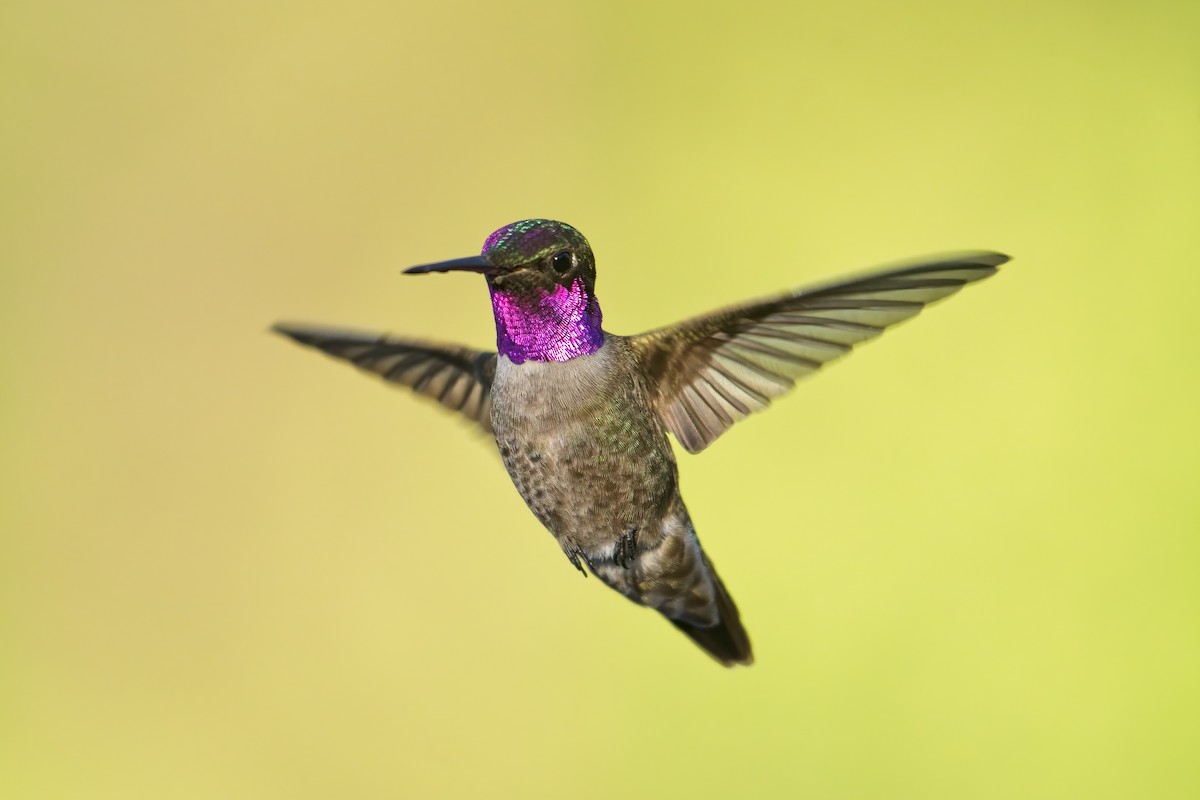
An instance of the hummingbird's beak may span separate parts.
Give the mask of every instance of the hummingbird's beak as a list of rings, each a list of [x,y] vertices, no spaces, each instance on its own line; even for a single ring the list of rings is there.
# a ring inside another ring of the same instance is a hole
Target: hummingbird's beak
[[[490,264],[483,256],[473,256],[416,266],[404,270],[404,274],[423,274],[439,272],[462,271],[467,271],[490,275],[496,275],[503,271]]]

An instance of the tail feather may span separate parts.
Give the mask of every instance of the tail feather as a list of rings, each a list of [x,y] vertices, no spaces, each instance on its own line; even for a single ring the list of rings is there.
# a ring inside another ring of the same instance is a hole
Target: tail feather
[[[705,556],[705,562],[716,590],[716,601],[719,612],[719,621],[714,625],[706,627],[698,626],[682,620],[674,619],[669,620],[717,661],[727,667],[752,664],[754,659],[748,635],[740,620],[740,615],[736,606],[710,561]]]

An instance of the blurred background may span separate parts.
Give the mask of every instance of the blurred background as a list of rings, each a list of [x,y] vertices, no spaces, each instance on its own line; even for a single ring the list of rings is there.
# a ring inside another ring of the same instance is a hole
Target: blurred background
[[[1200,296],[1200,6],[1186,2],[844,3],[840,4],[444,3],[60,3],[6,3],[0,45],[4,117],[0,166],[0,453],[0,794],[7,798],[644,797],[1200,797],[1200,523],[1196,307]],[[726,304],[901,258],[967,247],[1012,253],[1012,265],[823,373],[681,466],[685,500],[750,629],[759,663],[724,671],[663,621],[578,575],[523,505],[487,442],[440,409],[266,333],[276,319],[332,323],[490,346],[494,333],[482,279],[401,277],[407,265],[474,253],[493,228],[530,215],[563,219],[582,229],[597,251],[607,328],[629,334]]]

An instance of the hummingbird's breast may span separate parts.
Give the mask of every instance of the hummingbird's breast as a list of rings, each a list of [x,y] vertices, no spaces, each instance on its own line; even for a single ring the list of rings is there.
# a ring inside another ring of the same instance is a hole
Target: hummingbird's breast
[[[643,537],[656,537],[661,522],[677,496],[677,470],[664,427],[650,407],[645,381],[625,338],[606,334],[604,344],[595,353],[560,362],[527,361],[517,365],[501,355],[492,392],[492,422],[502,459],[519,493],[540,521],[561,541],[567,540],[597,557],[605,557],[621,534],[637,527]]]

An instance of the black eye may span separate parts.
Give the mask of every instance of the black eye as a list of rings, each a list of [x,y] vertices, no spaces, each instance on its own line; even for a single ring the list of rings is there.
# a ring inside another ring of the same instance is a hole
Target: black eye
[[[560,251],[552,256],[551,261],[551,265],[554,270],[560,274],[564,274],[570,270],[574,265],[574,259],[572,255],[569,251]]]

